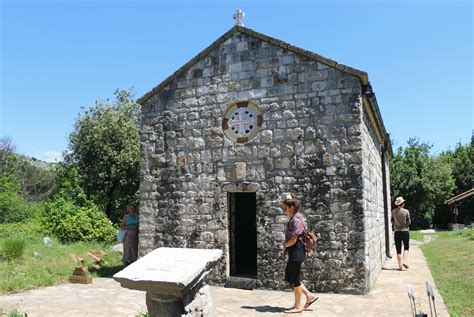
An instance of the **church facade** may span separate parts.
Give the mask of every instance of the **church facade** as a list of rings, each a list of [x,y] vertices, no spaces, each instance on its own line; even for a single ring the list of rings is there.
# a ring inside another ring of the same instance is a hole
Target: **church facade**
[[[391,153],[390,144],[367,73],[349,67],[319,55],[241,26],[235,26],[160,84],[138,100],[142,107],[141,129],[140,238],[139,248],[142,255],[158,247],[217,248],[224,250],[224,255],[211,277],[213,282],[223,284],[235,277],[253,281],[256,287],[279,289],[289,288],[284,279],[285,260],[281,254],[287,218],[281,207],[285,195],[290,193],[299,197],[310,228],[319,236],[317,249],[302,266],[302,279],[307,287],[323,292],[366,293],[375,281],[389,252],[390,240],[389,230],[390,206],[388,163]]]

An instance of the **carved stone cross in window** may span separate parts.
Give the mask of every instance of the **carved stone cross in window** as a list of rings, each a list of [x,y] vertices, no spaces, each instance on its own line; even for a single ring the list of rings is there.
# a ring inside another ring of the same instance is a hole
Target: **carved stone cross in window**
[[[263,121],[263,115],[261,110],[254,103],[247,101],[238,101],[229,105],[224,114],[222,122],[222,128],[224,133],[229,140],[239,143],[245,143],[252,139],[258,134],[262,127]]]
[[[246,108],[240,108],[236,109],[229,119],[228,124],[233,132],[237,134],[242,137],[247,134],[254,129],[256,123],[257,117],[255,112],[250,108],[244,107]]]

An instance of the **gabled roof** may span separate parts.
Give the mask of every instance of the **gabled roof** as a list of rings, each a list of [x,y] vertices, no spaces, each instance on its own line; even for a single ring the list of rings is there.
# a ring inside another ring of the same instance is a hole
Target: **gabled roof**
[[[368,79],[368,73],[348,66],[310,51],[298,47],[288,43],[245,27],[236,25],[220,37],[210,45],[181,67],[163,81],[157,86],[137,100],[137,104],[143,104],[187,71],[196,63],[205,57],[224,42],[238,32],[243,33],[294,53],[308,58],[337,69],[348,74],[355,76],[358,78],[363,88],[364,105],[369,114],[370,120],[374,126],[379,141],[388,151],[390,157],[393,153],[389,136],[385,129],[376,98]]]
[[[181,75],[188,70],[197,62],[206,56],[221,44],[238,32],[246,34],[287,50],[314,60],[355,76],[359,78],[362,85],[367,85],[369,82],[367,73],[345,65],[328,58],[277,39],[255,31],[251,29],[241,26],[234,26],[210,45],[176,71],[157,86],[137,100],[137,103],[142,104],[148,100]]]

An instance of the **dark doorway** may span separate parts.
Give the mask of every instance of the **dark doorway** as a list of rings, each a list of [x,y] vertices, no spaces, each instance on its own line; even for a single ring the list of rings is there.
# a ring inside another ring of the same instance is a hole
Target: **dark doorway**
[[[257,278],[257,243],[256,220],[256,193],[228,193],[229,219],[230,229],[229,227],[230,243],[230,276]]]

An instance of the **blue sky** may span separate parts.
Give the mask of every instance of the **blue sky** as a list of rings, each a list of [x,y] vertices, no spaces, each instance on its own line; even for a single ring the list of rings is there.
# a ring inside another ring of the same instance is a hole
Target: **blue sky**
[[[473,6],[470,1],[209,1],[124,1],[118,0],[74,1],[44,1],[0,0],[1,37],[0,135],[11,137],[19,153],[53,161],[60,152],[67,149],[67,138],[82,107],[93,106],[96,100],[110,98],[116,88],[133,88],[137,98],[144,94],[233,26],[232,15],[236,7],[246,11],[245,26],[291,43],[367,72],[376,93],[386,127],[396,146],[405,145],[409,137],[416,137],[434,144],[433,152],[439,152],[454,147],[457,142],[469,143],[473,127]]]

